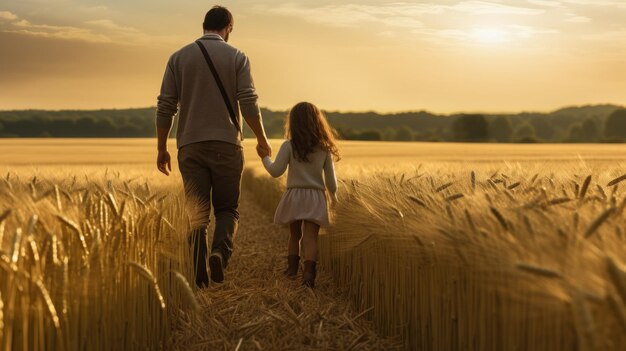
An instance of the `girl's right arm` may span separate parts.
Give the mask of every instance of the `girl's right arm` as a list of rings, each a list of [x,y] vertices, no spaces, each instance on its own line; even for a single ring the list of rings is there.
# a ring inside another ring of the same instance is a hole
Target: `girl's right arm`
[[[325,183],[331,197],[331,200],[334,204],[337,200],[336,192],[337,190],[337,180],[334,167],[334,163],[332,158],[332,154],[328,151],[324,165],[324,169]]]
[[[281,176],[286,170],[289,163],[291,151],[290,141],[285,141],[281,146],[274,162],[273,163],[269,156],[265,156],[262,160],[263,165],[267,171],[271,176],[276,178]]]

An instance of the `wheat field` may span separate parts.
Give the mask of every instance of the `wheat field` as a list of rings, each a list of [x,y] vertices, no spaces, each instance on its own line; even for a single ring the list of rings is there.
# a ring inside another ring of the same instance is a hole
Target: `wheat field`
[[[212,349],[218,344],[193,344],[207,325],[221,330],[219,349],[321,349],[524,350],[623,350],[626,343],[626,252],[624,227],[626,152],[618,145],[487,145],[341,142],[342,160],[337,164],[340,200],[332,215],[334,225],[320,236],[320,266],[329,292],[322,301],[344,301],[348,305],[326,315],[326,324],[314,317],[314,305],[293,307],[307,292],[295,293],[279,311],[267,307],[268,318],[244,321],[255,317],[235,311],[231,319],[242,318],[242,328],[229,330],[227,322],[201,316],[204,309],[221,300],[237,305],[240,296],[257,296],[248,306],[275,300],[265,290],[233,285],[203,294],[191,286],[185,234],[194,220],[194,207],[183,199],[178,172],[169,178],[159,175],[153,167],[154,140],[0,140],[0,272],[0,344],[3,349]],[[243,189],[267,215],[272,213],[284,187],[284,179],[270,179],[260,168],[251,144],[247,144]],[[283,334],[291,323],[302,330],[321,330],[304,339]]]

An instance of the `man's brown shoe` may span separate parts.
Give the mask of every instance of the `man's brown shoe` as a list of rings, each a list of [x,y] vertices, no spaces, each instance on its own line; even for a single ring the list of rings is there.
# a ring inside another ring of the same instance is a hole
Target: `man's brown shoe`
[[[218,252],[212,252],[209,258],[209,263],[211,280],[218,283],[222,283],[224,281],[223,260],[222,254]]]

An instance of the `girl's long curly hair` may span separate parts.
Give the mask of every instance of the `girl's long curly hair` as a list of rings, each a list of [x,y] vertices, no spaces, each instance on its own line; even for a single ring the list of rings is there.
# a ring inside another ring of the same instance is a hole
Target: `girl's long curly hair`
[[[340,158],[336,141],[337,137],[336,131],[330,127],[324,114],[314,105],[308,102],[300,102],[291,109],[286,119],[285,126],[285,138],[291,140],[293,150],[295,158],[303,162],[308,162],[308,155],[315,151],[316,146],[324,150],[331,153],[337,162]]]

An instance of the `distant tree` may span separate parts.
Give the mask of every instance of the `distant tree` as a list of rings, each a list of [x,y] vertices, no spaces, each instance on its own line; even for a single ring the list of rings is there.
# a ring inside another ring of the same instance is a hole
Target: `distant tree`
[[[5,130],[3,123],[0,122],[0,137],[7,137],[8,135],[8,134]]]
[[[100,118],[102,119],[97,119],[96,122],[95,128],[97,129],[96,133],[100,136],[108,137],[109,136],[117,136],[117,134],[118,128],[110,118]]]
[[[514,135],[514,140],[520,142],[524,140],[536,139],[536,136],[535,129],[531,123],[525,122],[516,128]]]
[[[137,137],[142,136],[142,131],[140,127],[136,125],[134,125],[130,123],[126,123],[118,128],[118,132],[121,137]]]
[[[535,135],[539,138],[545,140],[549,140],[554,138],[555,131],[555,127],[554,122],[544,116],[537,118],[532,118],[530,121],[531,125],[533,126],[535,131]]]
[[[429,141],[433,139],[441,139],[437,131],[432,129],[428,130],[425,130],[413,133],[413,139],[411,140],[418,141]]]
[[[338,128],[336,129],[340,138],[340,139],[347,140],[354,140],[355,138],[355,133],[350,129],[343,127],[345,128]]]
[[[616,111],[609,115],[605,122],[605,126],[604,131],[605,137],[609,139],[626,139],[626,109],[621,109]]]
[[[440,136],[436,135],[432,135],[427,139],[424,141],[431,142],[443,142],[446,140],[443,140]]]
[[[382,136],[379,130],[367,130],[366,131],[360,132],[357,137],[357,140],[378,141],[382,140]]]
[[[539,143],[540,141],[534,136],[528,136],[520,138],[517,142],[522,143]]]
[[[271,120],[271,124],[270,122],[268,128],[270,134],[273,135],[280,137],[278,138],[283,138],[284,134],[284,125],[285,123],[283,118],[276,118],[273,120]],[[251,135],[251,137],[255,135],[253,133],[250,129]]]
[[[461,115],[454,120],[452,124],[452,131],[454,140],[466,142],[477,142],[486,141],[489,135],[488,124],[484,116],[475,114],[468,114],[466,115]]]
[[[513,128],[510,119],[506,117],[498,117],[491,122],[489,126],[489,135],[499,142],[509,142],[513,134]]]
[[[414,140],[439,140],[443,141],[464,140],[471,141],[488,140],[507,141],[507,135],[510,140],[520,141],[523,135],[533,136],[529,140],[548,141],[567,140],[570,135],[579,135],[569,130],[572,124],[581,123],[580,140],[587,141],[626,141],[626,127],[615,123],[619,112],[609,120],[609,115],[625,107],[611,106],[607,105],[565,109],[549,114],[531,113],[522,113],[505,116],[488,118],[486,134],[480,127],[481,123],[470,123],[464,126],[462,122],[469,118],[457,115],[451,117],[423,112],[411,112],[392,114],[381,114],[373,112],[351,113],[327,112],[329,122],[333,127],[342,129],[340,132],[343,139],[378,139],[406,140],[410,130]],[[0,131],[2,137],[37,137],[50,134],[54,137],[149,137],[155,135],[154,119],[155,107],[138,109],[77,111],[72,110],[56,111],[33,110],[13,111],[0,111],[0,122],[3,127]],[[262,112],[267,135],[282,138],[286,111],[274,111],[263,108]],[[178,123],[176,119],[170,136],[175,137]],[[244,128],[245,136],[254,137],[249,128]],[[534,132],[529,132],[528,123],[532,125]],[[508,122],[515,126],[510,132]]]
[[[598,140],[600,133],[600,131],[595,119],[591,118],[588,118],[583,121],[581,133],[582,141],[587,142],[594,142]]]
[[[72,136],[86,136],[91,137],[97,135],[97,122],[94,118],[88,117],[84,117],[75,121],[75,129],[76,135]]]
[[[569,129],[568,130],[567,136],[565,141],[570,142],[580,142],[584,141],[583,132],[583,128],[581,124],[580,123],[576,123],[572,125],[571,125]]]
[[[411,129],[405,126],[402,126],[396,130],[394,140],[401,141],[410,141],[414,139],[413,132]]]
[[[396,129],[391,127],[386,127],[381,133],[382,140],[384,140],[391,141],[396,140]]]

